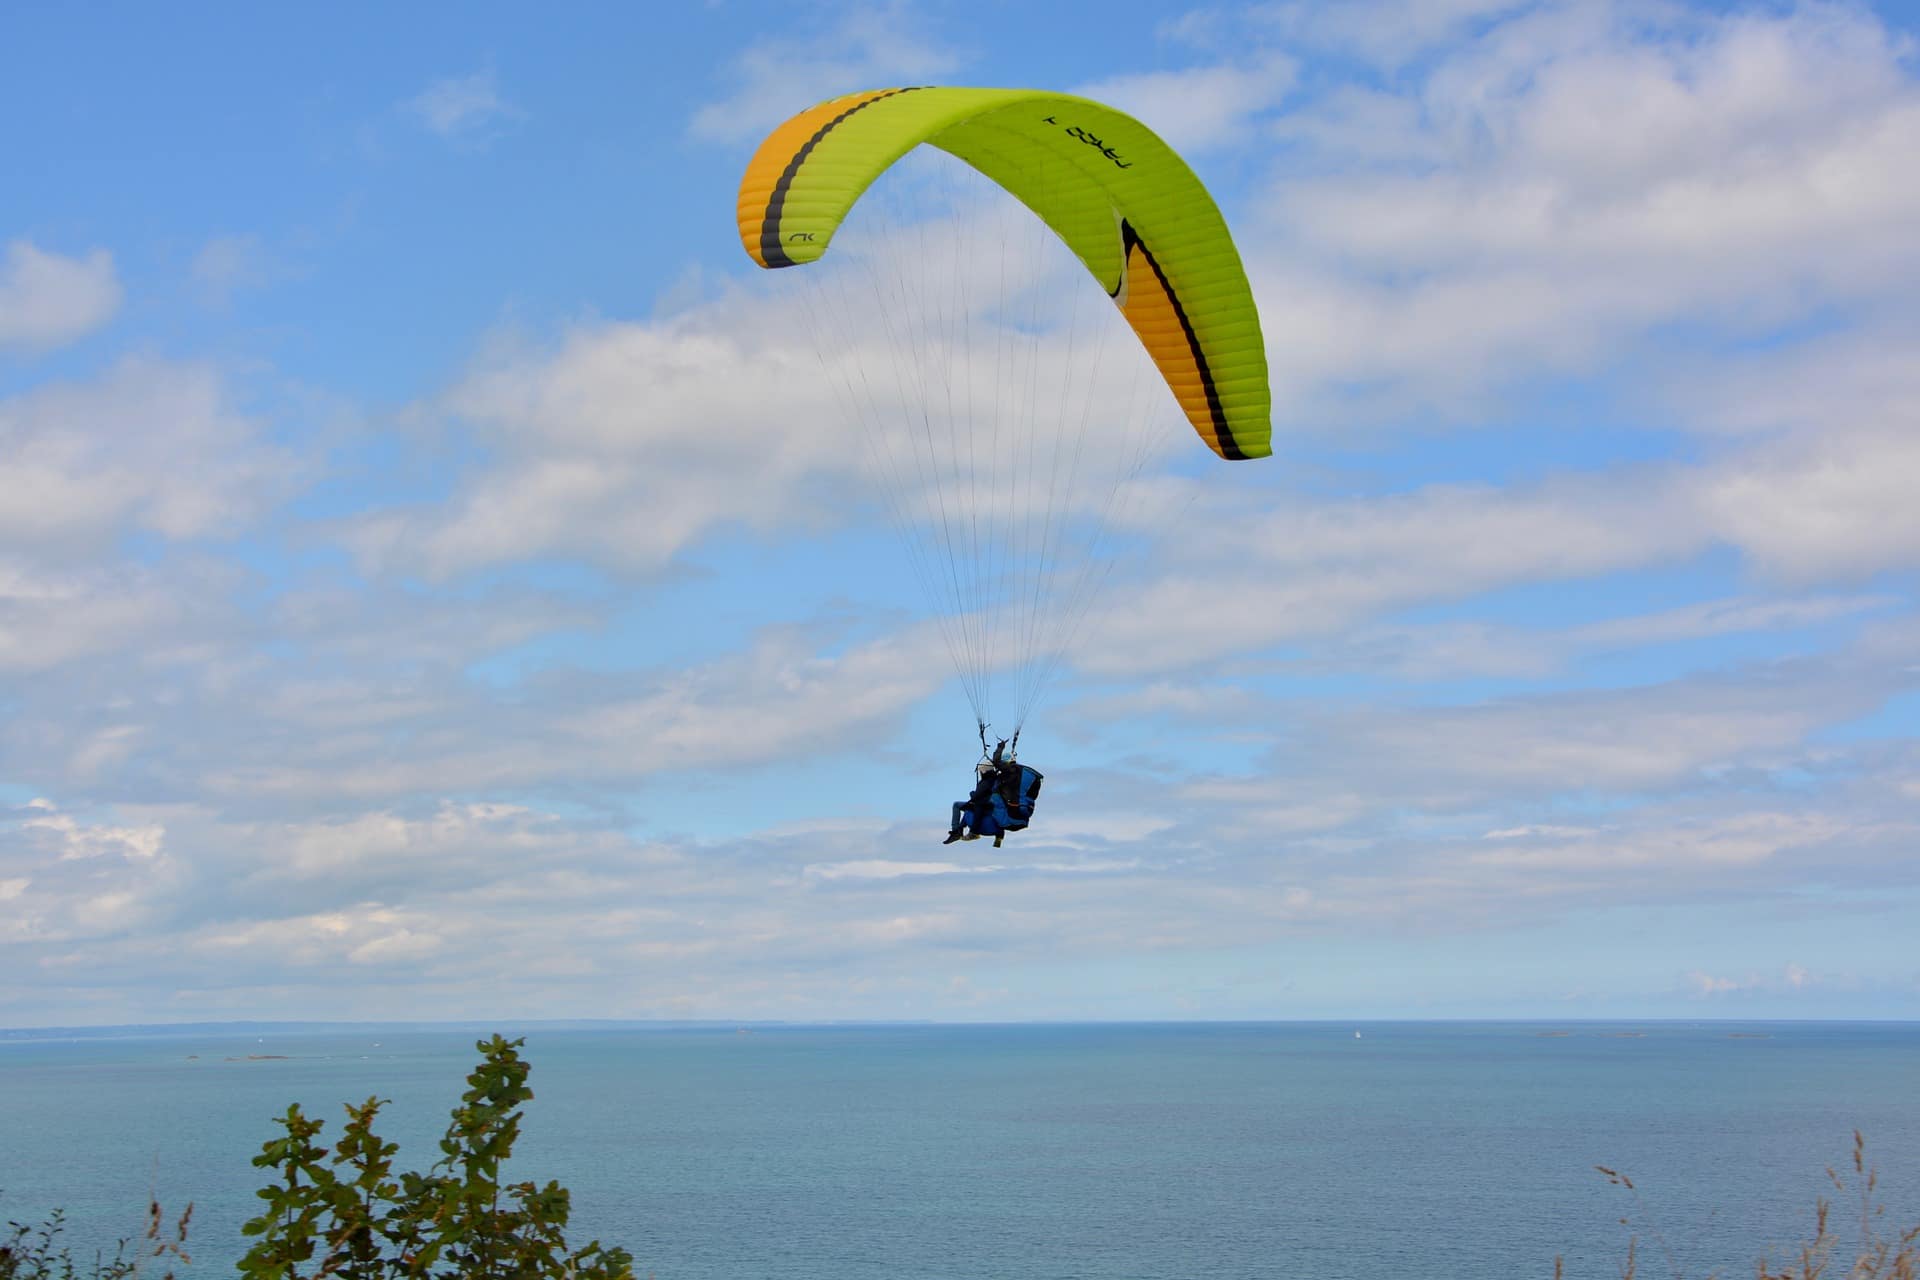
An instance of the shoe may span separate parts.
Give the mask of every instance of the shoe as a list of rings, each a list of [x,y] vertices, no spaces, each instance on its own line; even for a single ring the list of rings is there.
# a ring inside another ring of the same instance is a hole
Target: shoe
[[[954,830],[949,832],[945,838],[941,843],[944,845],[954,843],[962,838],[960,831]]]
[[[996,834],[993,847],[1000,848],[1003,842],[1003,835]]]

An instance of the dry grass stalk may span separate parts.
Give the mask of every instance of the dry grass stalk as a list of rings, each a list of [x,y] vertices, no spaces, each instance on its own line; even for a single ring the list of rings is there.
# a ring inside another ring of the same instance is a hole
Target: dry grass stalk
[[[1920,1280],[1920,1223],[1890,1237],[1883,1232],[1886,1206],[1875,1199],[1879,1185],[1878,1173],[1866,1160],[1862,1133],[1854,1131],[1852,1182],[1830,1166],[1826,1171],[1838,1197],[1857,1196],[1859,1208],[1856,1235],[1848,1263],[1841,1236],[1831,1227],[1832,1200],[1823,1196],[1816,1201],[1814,1237],[1799,1246],[1791,1258],[1778,1264],[1764,1256],[1755,1263],[1755,1280]],[[1647,1217],[1644,1203],[1631,1178],[1611,1168],[1595,1167],[1609,1182],[1630,1192],[1637,1212],[1619,1221],[1632,1228],[1636,1217],[1659,1244],[1674,1280],[1686,1279],[1658,1226]],[[1630,1237],[1621,1280],[1636,1280],[1639,1265],[1637,1235]],[[1562,1259],[1555,1258],[1555,1280],[1563,1280]]]

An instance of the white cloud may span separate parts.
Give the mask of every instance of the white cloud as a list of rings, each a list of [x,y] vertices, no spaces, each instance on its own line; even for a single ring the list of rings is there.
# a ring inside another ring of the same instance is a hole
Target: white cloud
[[[94,550],[124,530],[138,529],[176,540],[233,533],[288,490],[296,465],[288,455],[263,441],[261,425],[236,410],[219,374],[211,367],[128,357],[92,384],[50,384],[0,403],[0,537],[18,551]]]
[[[265,247],[259,236],[248,234],[224,234],[209,239],[196,254],[189,271],[204,301],[213,306],[225,306],[240,292],[264,287],[285,278],[290,272]]]
[[[1575,626],[1522,628],[1478,622],[1362,626],[1337,632],[1332,640],[1298,664],[1303,670],[1380,670],[1411,681],[1481,676],[1511,680],[1539,678],[1567,671],[1582,660],[1665,645],[1728,636],[1812,628],[1899,608],[1904,602],[1898,595],[1777,597],[1758,596],[1702,601],[1653,614],[1624,616]]]
[[[1739,977],[1721,976],[1699,970],[1689,971],[1683,981],[1696,997],[1703,998],[1737,995],[1754,995],[1800,993],[1821,985],[1821,980],[1799,963],[1788,963],[1777,976],[1767,973],[1749,972]]]
[[[892,880],[905,877],[963,875],[1084,875],[1136,869],[1136,861],[1089,860],[1073,862],[1036,861],[1025,859],[1015,862],[968,864],[931,861],[909,861],[885,859],[868,859],[842,862],[808,864],[803,869],[805,875],[822,880]],[[1061,833],[1050,826],[1048,836],[1056,844]]]
[[[1916,463],[1916,437],[1920,435],[1920,366],[1910,357],[1920,333],[1907,310],[1898,309],[1828,336],[1743,358],[1687,379],[1675,365],[1664,374],[1666,396],[1684,419],[1714,439],[1715,452],[1694,483],[1702,513],[1768,577],[1782,583],[1857,581],[1879,571],[1920,563],[1920,530],[1898,482]]]
[[[1696,994],[1703,997],[1726,994],[1739,991],[1749,984],[1744,980],[1725,977],[1718,977],[1698,970],[1689,972],[1686,976],[1686,981]]]
[[[301,969],[317,969],[340,963],[367,965],[422,962],[441,950],[445,940],[421,925],[426,918],[421,912],[395,908],[378,902],[363,902],[344,909],[266,919],[236,927],[210,928],[191,940],[194,950],[212,954],[244,952],[250,968],[289,966]]]
[[[1493,868],[1549,870],[1561,874],[1624,870],[1634,867],[1657,868],[1663,873],[1677,873],[1691,863],[1733,868],[1750,866],[1796,850],[1824,845],[1853,831],[1854,825],[1830,815],[1755,812],[1704,823],[1677,823],[1665,831],[1628,833],[1612,832],[1560,834],[1541,829],[1471,856],[1474,863]]]
[[[1680,560],[1708,546],[1708,528],[1673,480],[1656,474],[1562,480],[1530,489],[1442,487],[1384,498],[1280,505],[1272,512],[1197,509],[1185,522],[1168,576],[1103,601],[1083,647],[1084,667],[1102,674],[1146,673],[1255,652],[1288,641],[1335,634],[1387,611],[1528,582],[1564,581]],[[1236,564],[1220,568],[1213,549],[1223,545],[1247,549]]]
[[[165,835],[164,828],[157,824],[128,827],[83,824],[72,815],[55,812],[49,804],[43,801],[28,807],[41,812],[17,821],[22,831],[48,833],[57,843],[59,861],[116,856],[134,860],[150,861],[160,855]]]
[[[1195,777],[1180,792],[1198,805],[1219,801],[1230,839],[1250,829],[1284,833],[1376,832],[1396,814],[1425,813],[1442,826],[1458,860],[1491,865],[1515,861],[1604,860],[1632,847],[1638,857],[1732,863],[1776,849],[1847,838],[1891,842],[1911,811],[1891,782],[1836,805],[1848,817],[1795,815],[1798,804],[1744,804],[1737,822],[1715,809],[1707,820],[1683,811],[1625,826],[1567,822],[1533,807],[1561,796],[1581,810],[1598,798],[1639,806],[1672,796],[1709,796],[1736,784],[1772,790],[1771,778],[1803,769],[1825,776],[1835,767],[1809,739],[1819,731],[1871,712],[1913,681],[1893,663],[1868,659],[1868,644],[1849,662],[1717,672],[1648,686],[1527,694],[1457,706],[1272,703],[1248,707],[1247,724],[1269,724],[1261,765],[1244,775]]]
[[[440,78],[403,106],[432,132],[448,140],[469,144],[487,141],[498,127],[523,116],[524,112],[500,98],[494,72],[487,70],[466,76]]]
[[[150,571],[133,568],[103,571],[41,571],[0,558],[0,673],[41,671],[86,656],[111,653],[137,642],[151,643],[181,622],[191,602],[180,581],[165,581]]]
[[[458,384],[426,410],[468,424],[493,456],[461,481],[451,500],[428,509],[379,511],[352,521],[345,537],[368,569],[452,577],[481,568],[555,554],[581,557],[625,572],[654,573],[701,539],[720,529],[817,532],[846,522],[905,514],[916,529],[970,519],[983,538],[1038,540],[1048,515],[1098,512],[1145,447],[1163,442],[1164,391],[1144,361],[1129,376],[1098,377],[1108,344],[1132,341],[1105,297],[1049,233],[1011,201],[996,209],[948,211],[941,225],[966,242],[994,245],[993,266],[961,253],[920,257],[910,283],[888,280],[904,301],[881,318],[865,302],[875,281],[916,256],[917,237],[876,228],[797,281],[761,279],[666,320],[577,326],[553,351],[496,342]],[[1014,260],[1034,259],[1035,288],[1005,293],[998,269],[999,229],[1014,223]],[[1055,290],[1056,272],[1070,268],[1076,288]],[[1017,438],[1022,450],[993,446]]]
[[[1891,595],[1802,597],[1752,597],[1703,601],[1648,615],[1611,620],[1567,629],[1568,647],[1577,650],[1607,650],[1680,640],[1689,640],[1766,630],[1807,627],[1901,605],[1901,598]]]
[[[1077,93],[1133,114],[1179,152],[1197,152],[1228,145],[1243,145],[1256,127],[1256,118],[1276,107],[1294,85],[1299,70],[1294,60],[1280,55],[1269,55],[1248,65],[1225,65],[1117,76],[1076,89]]]
[[[21,944],[48,946],[113,936],[162,921],[169,898],[187,871],[170,850],[167,829],[158,822],[121,823],[89,820],[41,799],[15,810],[0,809],[0,878],[13,887],[5,896],[9,909],[0,915],[0,947]]]
[[[1858,430],[1829,439],[1812,432],[1768,445],[1718,471],[1705,485],[1704,500],[1720,524],[1769,573],[1790,582],[1824,581],[1839,577],[1857,580],[1882,569],[1910,567],[1920,560],[1920,516],[1906,481],[1920,465],[1920,437],[1913,432],[1920,420],[1881,432]]]
[[[346,538],[369,566],[407,568],[443,577],[484,566],[558,553],[604,560],[626,569],[657,570],[696,537],[729,521],[767,530],[821,509],[813,476],[852,467],[839,433],[827,430],[829,396],[810,353],[758,345],[767,327],[744,305],[733,314],[753,327],[732,333],[691,320],[654,326],[614,325],[575,332],[554,354],[506,352],[477,369],[447,397],[446,407],[475,426],[502,454],[498,465],[471,478],[443,508],[380,514],[356,521]]]
[[[729,75],[735,86],[728,96],[700,107],[690,121],[690,132],[696,138],[726,142],[754,141],[781,121],[828,97],[869,89],[924,82],[946,76],[961,64],[961,56],[919,32],[906,7],[894,5],[850,11],[833,30],[800,41],[787,34],[751,45],[735,62]]]
[[[427,684],[402,678],[406,699],[387,713],[372,711],[318,726],[305,701],[255,694],[251,681],[216,693],[202,711],[267,705],[279,718],[253,724],[245,750],[221,741],[198,777],[203,793],[234,803],[378,802],[411,794],[439,795],[538,785],[615,786],[667,771],[723,770],[807,757],[822,743],[857,739],[888,726],[940,686],[947,673],[927,658],[932,636],[918,633],[854,645],[832,658],[818,656],[805,631],[768,629],[746,651],[680,670],[595,679],[569,675],[528,685],[540,695],[489,698],[457,680]]]
[[[72,342],[104,326],[119,309],[123,294],[109,252],[96,248],[81,258],[70,258],[40,249],[25,240],[10,241],[0,272],[0,351],[10,347],[30,349],[53,347]]]
[[[442,951],[445,945],[444,939],[434,933],[421,933],[401,928],[390,932],[377,934],[349,950],[346,957],[349,962],[361,965],[386,965],[424,960]]]
[[[1430,50],[1455,44],[1468,32],[1532,8],[1556,9],[1576,7],[1559,5],[1536,6],[1532,0],[1353,0],[1336,6],[1288,1],[1253,10],[1262,22],[1287,39],[1315,47],[1353,51],[1391,70]],[[1207,36],[1205,24],[1190,22],[1181,29],[1191,36]]]
[[[1595,833],[1589,828],[1564,826],[1546,824],[1532,824],[1486,832],[1483,838],[1489,840],[1508,840],[1539,837],[1561,838],[1587,836]]]
[[[1634,351],[1663,326],[1693,323],[1727,335],[1763,333],[1823,306],[1906,297],[1920,277],[1920,250],[1906,230],[1920,215],[1920,176],[1899,159],[1920,146],[1920,93],[1901,69],[1899,47],[1870,15],[1844,8],[1807,8],[1782,16],[1684,16],[1598,6],[1548,7],[1497,25],[1485,38],[1450,52],[1389,99],[1348,90],[1290,113],[1284,134],[1307,146],[1275,172],[1269,224],[1259,228],[1253,261],[1284,420],[1303,424],[1419,409],[1465,420],[1485,414],[1489,392],[1547,374],[1591,375]],[[1371,132],[1358,165],[1350,149],[1359,125]],[[1328,391],[1373,381],[1371,398]]]
[[[810,864],[803,869],[806,875],[826,880],[847,879],[893,879],[910,876],[988,874],[1005,869],[989,865],[969,865],[940,862],[919,862],[884,860],[861,860],[846,862]]]
[[[409,819],[387,812],[366,813],[342,822],[297,826],[275,841],[281,852],[267,870],[267,874],[311,878],[341,875],[356,865],[377,864],[390,871],[398,862],[413,858],[452,860],[472,853],[483,841],[503,838],[513,845],[527,811],[523,807],[492,804],[443,805],[437,815],[427,820]]]
[[[324,974],[334,1016],[397,1016],[427,1000],[444,1013],[804,1015],[961,1009],[925,991],[949,982],[955,962],[1052,969],[1124,954],[1259,949],[1315,937],[1402,939],[1417,933],[1532,927],[1606,905],[1696,904],[1704,897],[1781,898],[1801,921],[1823,918],[1804,888],[1832,882],[1914,884],[1908,849],[1920,812],[1907,797],[1901,822],[1877,821],[1873,799],[1838,796],[1802,810],[1696,797],[1615,809],[1604,827],[1537,822],[1435,835],[1433,797],[1405,787],[1406,774],[1387,762],[1366,805],[1347,819],[1346,839],[1306,839],[1266,824],[1257,795],[1166,796],[1175,829],[1121,837],[1097,857],[1063,856],[1049,820],[986,861],[945,861],[924,848],[934,822],[848,826],[731,841],[653,843],[526,804],[448,803],[423,814],[364,808],[333,819],[234,822],[207,811],[177,811],[165,819],[164,861],[187,849],[185,872],[163,886],[129,876],[141,862],[103,832],[162,825],[140,815],[91,824],[106,853],[59,857],[90,824],[45,823],[60,812],[47,804],[18,815],[41,826],[14,829],[45,842],[14,863],[0,823],[0,881],[27,880],[9,942],[60,967],[62,982],[127,984],[126,974],[232,1001]],[[1319,766],[1277,760],[1271,787],[1319,788],[1348,773],[1340,744],[1318,743]],[[1774,978],[1704,976],[1703,993],[1798,991],[1814,982],[1797,961]],[[114,880],[42,887],[43,874],[80,869],[112,858]],[[1052,797],[1067,824],[1104,807],[1097,794]],[[1014,984],[989,1009],[1033,1011],[1032,983]]]
[[[1911,356],[1920,343],[1920,318],[1900,310],[1872,316],[1843,330],[1740,356],[1706,369],[1669,366],[1663,374],[1663,396],[1689,427],[1704,434],[1768,441],[1817,428],[1823,433],[1879,432],[1920,421],[1920,367]]]

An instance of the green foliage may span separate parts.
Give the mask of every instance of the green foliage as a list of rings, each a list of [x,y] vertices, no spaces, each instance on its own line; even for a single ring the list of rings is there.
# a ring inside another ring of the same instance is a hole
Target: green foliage
[[[565,1239],[571,1197],[558,1183],[502,1182],[502,1169],[519,1134],[520,1107],[534,1096],[526,1084],[529,1067],[517,1052],[523,1041],[496,1037],[476,1044],[482,1056],[439,1144],[443,1157],[425,1173],[392,1171],[395,1148],[372,1131],[383,1100],[371,1096],[361,1106],[346,1105],[348,1120],[332,1152],[316,1143],[324,1122],[308,1119],[295,1104],[277,1121],[284,1134],[264,1144],[253,1165],[277,1171],[276,1180],[256,1193],[266,1206],[243,1230],[258,1240],[238,1265],[247,1280],[416,1280],[538,1280],[632,1280],[632,1257],[623,1249],[603,1249],[596,1240],[571,1253]]]

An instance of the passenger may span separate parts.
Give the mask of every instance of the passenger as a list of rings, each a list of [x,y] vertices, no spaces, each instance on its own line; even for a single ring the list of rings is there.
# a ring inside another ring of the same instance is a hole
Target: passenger
[[[981,761],[976,767],[976,784],[967,799],[953,804],[950,829],[942,844],[949,844],[962,839],[970,840],[986,834],[997,835],[1005,828],[995,821],[995,802],[1000,800],[1004,774],[1003,755],[1007,744],[1003,741],[994,750],[990,757]]]

